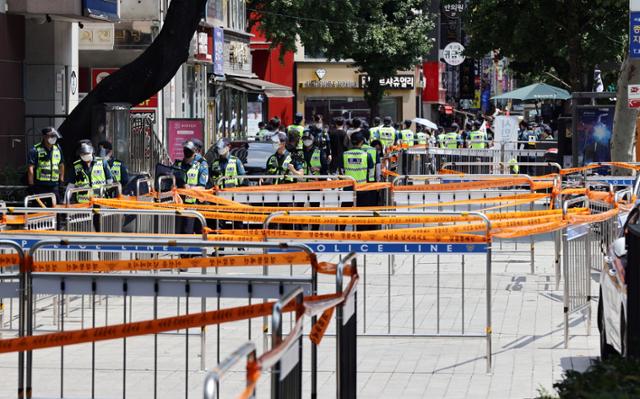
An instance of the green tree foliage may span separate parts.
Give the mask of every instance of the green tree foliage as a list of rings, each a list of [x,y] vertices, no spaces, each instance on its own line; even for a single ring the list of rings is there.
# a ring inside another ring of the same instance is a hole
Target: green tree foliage
[[[640,364],[638,360],[616,357],[606,361],[596,361],[583,373],[567,369],[563,380],[554,384],[556,395],[541,391],[538,399],[600,399],[607,398],[628,399],[640,397]]]
[[[466,14],[465,31],[472,37],[467,50],[467,55],[478,56],[500,48],[501,54],[511,59],[510,67],[522,76],[541,76],[550,73],[564,81],[575,91],[591,91],[594,66],[599,64],[605,76],[617,76],[623,60],[627,38],[629,1],[623,0],[471,0]]]
[[[365,90],[365,98],[375,114],[377,107],[384,94],[384,90],[379,83],[379,79],[392,76],[399,70],[412,69],[429,50],[433,44],[427,38],[434,27],[433,16],[426,13],[430,0],[250,0],[247,5],[251,15],[251,24],[259,23],[259,28],[271,42],[273,48],[281,45],[281,51],[295,51],[298,39],[310,53],[324,53],[329,60],[353,60],[353,65],[371,78]]]

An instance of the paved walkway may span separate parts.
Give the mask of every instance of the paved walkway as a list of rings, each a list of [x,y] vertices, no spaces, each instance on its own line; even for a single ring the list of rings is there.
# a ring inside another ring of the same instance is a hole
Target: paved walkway
[[[572,317],[569,349],[564,349],[563,336],[562,292],[555,290],[553,263],[553,244],[548,240],[536,245],[536,275],[530,275],[528,243],[519,244],[517,253],[502,253],[495,244],[492,278],[493,324],[493,371],[486,373],[485,339],[452,338],[384,337],[389,326],[393,334],[432,334],[438,332],[437,317],[440,313],[440,333],[449,334],[459,333],[463,326],[468,333],[483,333],[485,320],[485,258],[477,255],[465,257],[464,280],[459,256],[440,256],[440,307],[437,300],[438,267],[436,255],[417,255],[415,264],[416,276],[412,279],[413,261],[411,256],[395,256],[389,290],[387,256],[371,255],[366,258],[366,333],[377,335],[358,337],[358,398],[534,398],[540,388],[551,391],[553,383],[568,369],[584,370],[598,354],[598,334],[595,319],[588,337],[584,320],[578,315]],[[153,337],[127,339],[126,378],[123,382],[123,341],[104,342],[96,345],[96,398],[121,398],[124,383],[128,397],[142,398],[153,397]],[[187,346],[184,332],[159,335],[158,398],[185,397],[186,390],[193,399],[201,396],[204,373],[199,370],[200,340],[196,330],[192,330],[188,344],[189,362],[185,373],[185,350]],[[64,396],[73,398],[91,397],[91,345],[76,345],[64,349]],[[38,350],[34,355],[34,395],[40,397],[60,397],[60,349]],[[335,344],[331,327],[319,350],[318,398],[335,398]],[[248,339],[246,322],[222,326],[220,353],[223,358]],[[16,389],[16,355],[0,355],[0,397],[13,397]],[[223,380],[222,397],[234,397],[241,391],[244,377],[241,364]],[[53,329],[51,299],[42,300],[36,322],[40,330]],[[217,331],[216,327],[207,329],[206,363],[210,369],[216,364],[216,345]],[[151,300],[138,298],[133,301],[133,320],[151,319]],[[71,301],[71,313],[65,321],[65,329],[80,328],[80,298]],[[109,323],[121,322],[124,308],[122,300],[109,298]],[[176,315],[177,299],[160,299],[160,317]],[[359,319],[358,332],[364,332],[365,287],[361,285],[358,292]],[[252,323],[252,336],[257,343],[260,354],[263,350],[260,320]],[[268,375],[264,374],[258,387],[258,397],[268,397]],[[333,289],[331,277],[323,275],[319,290],[326,293]],[[96,325],[104,324],[105,302],[96,307]],[[309,343],[305,338],[304,369],[309,370]],[[190,299],[190,312],[200,311],[200,300]],[[229,300],[222,302],[222,307],[242,305],[247,301]],[[310,374],[305,372],[304,391],[307,398],[310,387]],[[594,275],[593,293],[597,294],[597,276]],[[180,303],[180,313],[186,312],[184,298]],[[364,280],[363,261],[359,259],[361,274]],[[215,309],[215,302],[210,300],[207,309]],[[388,318],[389,291],[391,312]],[[86,313],[85,326],[91,321]],[[464,313],[461,305],[464,290]],[[415,315],[411,310],[415,300]]]

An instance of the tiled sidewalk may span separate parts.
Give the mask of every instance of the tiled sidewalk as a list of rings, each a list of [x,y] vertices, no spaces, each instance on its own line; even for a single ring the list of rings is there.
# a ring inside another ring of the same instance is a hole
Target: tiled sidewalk
[[[358,337],[358,391],[361,398],[534,398],[539,388],[550,390],[566,369],[584,369],[598,353],[598,334],[595,319],[592,324],[591,335],[587,337],[584,322],[578,314],[573,316],[569,349],[564,349],[563,336],[562,292],[555,290],[552,242],[544,241],[536,245],[536,275],[529,274],[530,264],[516,262],[528,258],[528,252],[517,254],[495,254],[492,276],[493,352],[493,371],[486,374],[485,339],[394,337]],[[459,258],[441,256],[440,291],[441,332],[458,332],[463,324],[468,332],[482,333],[485,321],[484,258],[475,255],[465,258],[465,311],[463,320],[461,306],[462,278]],[[167,398],[185,397],[185,389],[192,398],[201,397],[204,373],[199,370],[200,341],[194,330],[189,341],[189,382],[185,385],[185,333],[160,336],[158,397]],[[417,255],[416,260],[415,297],[415,328],[417,333],[433,333],[436,329],[436,276],[435,255]],[[387,331],[388,281],[386,256],[368,255],[367,274],[367,333],[382,334]],[[396,256],[391,285],[391,333],[406,334],[413,330],[411,256]],[[153,338],[149,337],[127,339],[127,396],[135,398],[152,397]],[[96,398],[122,397],[122,340],[97,344]],[[77,345],[65,348],[64,397],[90,397],[90,345]],[[60,349],[35,352],[34,395],[40,397],[60,397]],[[328,334],[319,349],[318,398],[335,398],[335,339]],[[15,397],[16,383],[16,355],[0,355],[0,397]],[[221,352],[223,358],[247,340],[247,322],[223,325]],[[244,375],[240,364],[223,382],[223,397],[234,397],[241,391]],[[207,329],[207,364],[211,369],[216,363],[216,327]],[[151,300],[137,298],[134,302],[134,320],[148,319],[151,312]],[[122,313],[122,301],[113,298],[109,300],[110,323],[117,323]],[[162,299],[161,316],[175,315],[177,303],[175,299]],[[363,331],[364,286],[360,286],[358,293],[359,313],[359,332]],[[252,335],[262,353],[261,321],[252,323]],[[268,397],[268,374],[264,374],[258,387],[258,397]],[[51,310],[45,310],[37,318],[43,328],[51,328]],[[79,316],[76,310],[65,323],[67,329],[79,328]],[[331,278],[322,278],[321,292],[333,290]],[[310,387],[310,374],[305,372],[304,391],[307,398]],[[309,344],[305,337],[305,371],[309,365]],[[200,311],[200,301],[191,300],[190,311]],[[223,307],[247,304],[237,300],[224,302]],[[597,277],[594,276],[593,292],[597,294]],[[98,307],[99,318],[104,312],[104,304]],[[524,242],[518,249],[529,249]]]

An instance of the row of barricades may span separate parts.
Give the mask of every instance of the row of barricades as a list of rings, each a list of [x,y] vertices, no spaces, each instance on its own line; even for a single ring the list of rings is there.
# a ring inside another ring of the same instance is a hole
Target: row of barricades
[[[198,204],[148,202],[141,198],[94,199],[90,209],[58,208],[51,209],[3,208],[3,215],[46,213],[122,214],[137,217],[153,216],[197,217],[203,226],[201,239],[220,244],[226,240],[241,241],[245,247],[256,241],[281,241],[304,242],[321,257],[355,251],[363,259],[361,327],[359,334],[395,336],[448,336],[481,338],[486,341],[488,370],[491,365],[491,265],[499,260],[494,256],[507,251],[502,242],[518,245],[520,237],[531,241],[531,249],[520,243],[535,269],[533,251],[534,235],[556,233],[556,262],[557,282],[564,275],[565,314],[588,310],[590,297],[589,275],[591,267],[598,266],[603,250],[617,234],[619,214],[625,211],[624,204],[633,203],[637,188],[609,184],[606,191],[593,191],[602,187],[582,188],[564,185],[565,178],[493,177],[454,176],[458,181],[451,181],[451,175],[439,181],[435,178],[411,177],[414,181],[395,184],[390,193],[395,202],[391,204],[347,209],[338,206],[309,209],[310,201],[297,197],[285,207],[263,202],[258,206],[220,195],[245,191],[253,196],[256,192],[243,187],[220,192],[193,190],[177,190],[201,200]],[[92,274],[87,279],[96,279],[91,262],[142,261],[147,257],[146,270],[200,267],[207,261],[178,258],[174,252],[171,259],[160,259],[158,255],[178,246],[167,241],[166,248],[147,245],[148,251],[142,254],[139,247],[127,251],[109,242],[117,237],[127,237],[128,244],[139,243],[140,248],[160,238],[154,231],[137,236],[115,233],[100,235],[103,244],[94,248],[74,247],[75,255],[32,257],[37,261],[49,261],[49,271],[54,273],[64,259],[69,271]],[[52,234],[73,240],[78,233],[8,230],[3,237],[29,242],[45,239]],[[304,188],[263,186],[257,195],[273,192],[282,192],[295,196],[309,188],[308,184]],[[470,305],[476,309],[481,298],[487,315],[485,320],[472,319],[465,311]],[[441,279],[455,272],[459,274],[459,283],[454,292],[442,285]],[[367,255],[380,254],[387,256],[387,270],[372,263],[367,264]],[[58,328],[64,327],[65,300],[58,300]],[[588,262],[579,257],[580,250],[585,243],[590,244]],[[47,286],[59,290],[72,285],[55,280]],[[197,285],[194,281],[171,292],[194,290]],[[134,278],[127,276],[127,284],[120,281],[114,286],[130,288]],[[381,317],[384,294],[387,300],[387,321]],[[422,312],[426,300],[436,302],[430,311]],[[422,268],[434,271],[434,280],[420,273]],[[434,292],[424,293],[419,290],[425,281]],[[425,320],[436,321],[435,331],[425,327]],[[411,318],[411,325],[395,323],[404,317]],[[309,193],[323,193],[325,189],[315,186]],[[385,276],[386,286],[382,295],[379,284]],[[185,254],[202,254],[202,246]],[[482,298],[468,294],[474,290],[483,292]],[[232,262],[228,252],[222,258],[221,262]],[[408,277],[411,285],[410,292],[403,288]],[[101,279],[122,279],[118,276],[103,275]],[[124,270],[112,263],[114,274]],[[377,316],[367,321],[367,310]],[[95,287],[92,295],[105,295]],[[105,255],[112,251],[117,253],[111,259]],[[253,357],[249,369],[257,368]],[[132,291],[125,289],[126,296],[133,297]],[[416,262],[416,254],[422,256],[422,262]],[[133,308],[125,305],[125,313]],[[58,243],[63,247],[71,241]],[[374,303],[367,304],[368,296]],[[393,294],[394,289],[403,295]],[[370,274],[367,284],[367,268]]]
[[[443,148],[420,145],[407,148],[395,147],[388,152],[383,160],[386,166],[400,174],[433,174],[442,169],[448,164],[455,163],[473,163],[477,165],[466,165],[462,171],[466,173],[516,173],[514,169],[504,168],[502,172],[497,172],[497,166],[501,164],[507,166],[518,165],[520,172],[535,175],[541,175],[552,173],[556,165],[550,165],[557,157],[557,142],[547,141],[534,143],[518,141],[519,142],[483,142],[483,148]]]
[[[300,244],[268,243],[225,243],[190,239],[142,241],[129,237],[105,237],[92,239],[48,240],[33,242],[24,252],[20,244],[2,239],[0,246],[13,251],[0,257],[0,298],[17,302],[17,312],[9,317],[18,317],[17,338],[0,339],[0,354],[17,353],[17,397],[32,397],[33,393],[52,395],[42,386],[51,386],[53,378],[46,378],[47,356],[39,357],[42,349],[59,348],[59,397],[81,392],[92,397],[105,395],[101,390],[101,367],[118,367],[100,347],[99,341],[121,340],[122,397],[133,387],[145,386],[149,388],[133,395],[163,396],[163,365],[163,355],[173,350],[171,332],[183,330],[185,369],[179,380],[186,398],[189,393],[190,370],[189,339],[195,329],[199,330],[201,370],[206,368],[206,326],[217,326],[217,359],[221,361],[221,350],[231,354],[229,342],[221,345],[221,323],[232,333],[226,336],[232,343],[234,327],[248,321],[247,338],[252,339],[251,320],[270,317],[272,344],[264,346],[262,356],[254,357],[249,366],[251,379],[244,396],[252,396],[261,373],[271,373],[272,398],[296,398],[302,395],[303,346],[302,341],[303,324],[308,317],[311,321],[310,339],[312,395],[317,388],[317,348],[337,311],[335,333],[339,338],[336,350],[337,364],[340,368],[336,391],[341,398],[355,397],[356,304],[355,299],[358,276],[355,254],[346,255],[338,264],[320,262],[308,247]],[[109,260],[37,261],[40,252],[91,252],[94,259],[105,251],[131,251],[173,254],[192,254],[191,250],[214,249],[217,256],[116,261]],[[288,265],[307,266],[312,271],[294,275],[217,275],[224,270],[275,268]],[[46,318],[35,302],[36,295],[54,295],[59,297],[56,332],[48,332]],[[144,341],[135,341],[128,349],[127,341],[143,335],[153,336],[153,345],[145,345],[154,351],[149,363],[136,361]],[[203,379],[206,396],[220,390],[221,367]],[[81,328],[69,329],[74,320],[64,308],[74,296],[79,303],[73,311],[82,313]],[[325,294],[318,294],[318,274],[335,276],[334,289]],[[88,360],[91,377],[82,383],[66,377]],[[216,271],[216,275],[175,275],[165,272],[180,267]],[[140,367],[152,368],[152,381],[131,380],[128,366],[134,371]],[[104,305],[105,316],[97,315],[98,295],[106,295],[119,305],[111,311]],[[170,298],[178,299],[178,311],[169,317],[161,317],[162,309]],[[152,299],[152,313],[145,306],[136,313],[132,306],[142,298]],[[236,248],[260,253],[221,256],[219,252]],[[221,307],[222,300],[249,301],[245,306]],[[194,313],[188,300],[201,302],[201,311]],[[208,310],[207,299],[217,301],[216,310]],[[287,314],[291,321],[291,328],[284,329]],[[351,277],[349,284],[344,288],[343,276]],[[72,348],[87,343],[80,352]],[[181,301],[186,314],[180,315]]]

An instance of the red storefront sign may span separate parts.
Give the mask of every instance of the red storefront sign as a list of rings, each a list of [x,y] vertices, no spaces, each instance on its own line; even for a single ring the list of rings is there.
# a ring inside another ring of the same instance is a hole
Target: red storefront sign
[[[118,70],[118,68],[91,68],[91,89],[95,88],[99,82],[108,76]],[[158,106],[158,96],[159,95],[155,94],[148,99],[133,107],[133,109],[156,109]]]
[[[441,86],[441,63],[438,61],[425,61],[423,64],[423,74],[425,82],[425,85],[422,92],[422,101],[427,103],[442,104],[445,102],[445,91]]]

